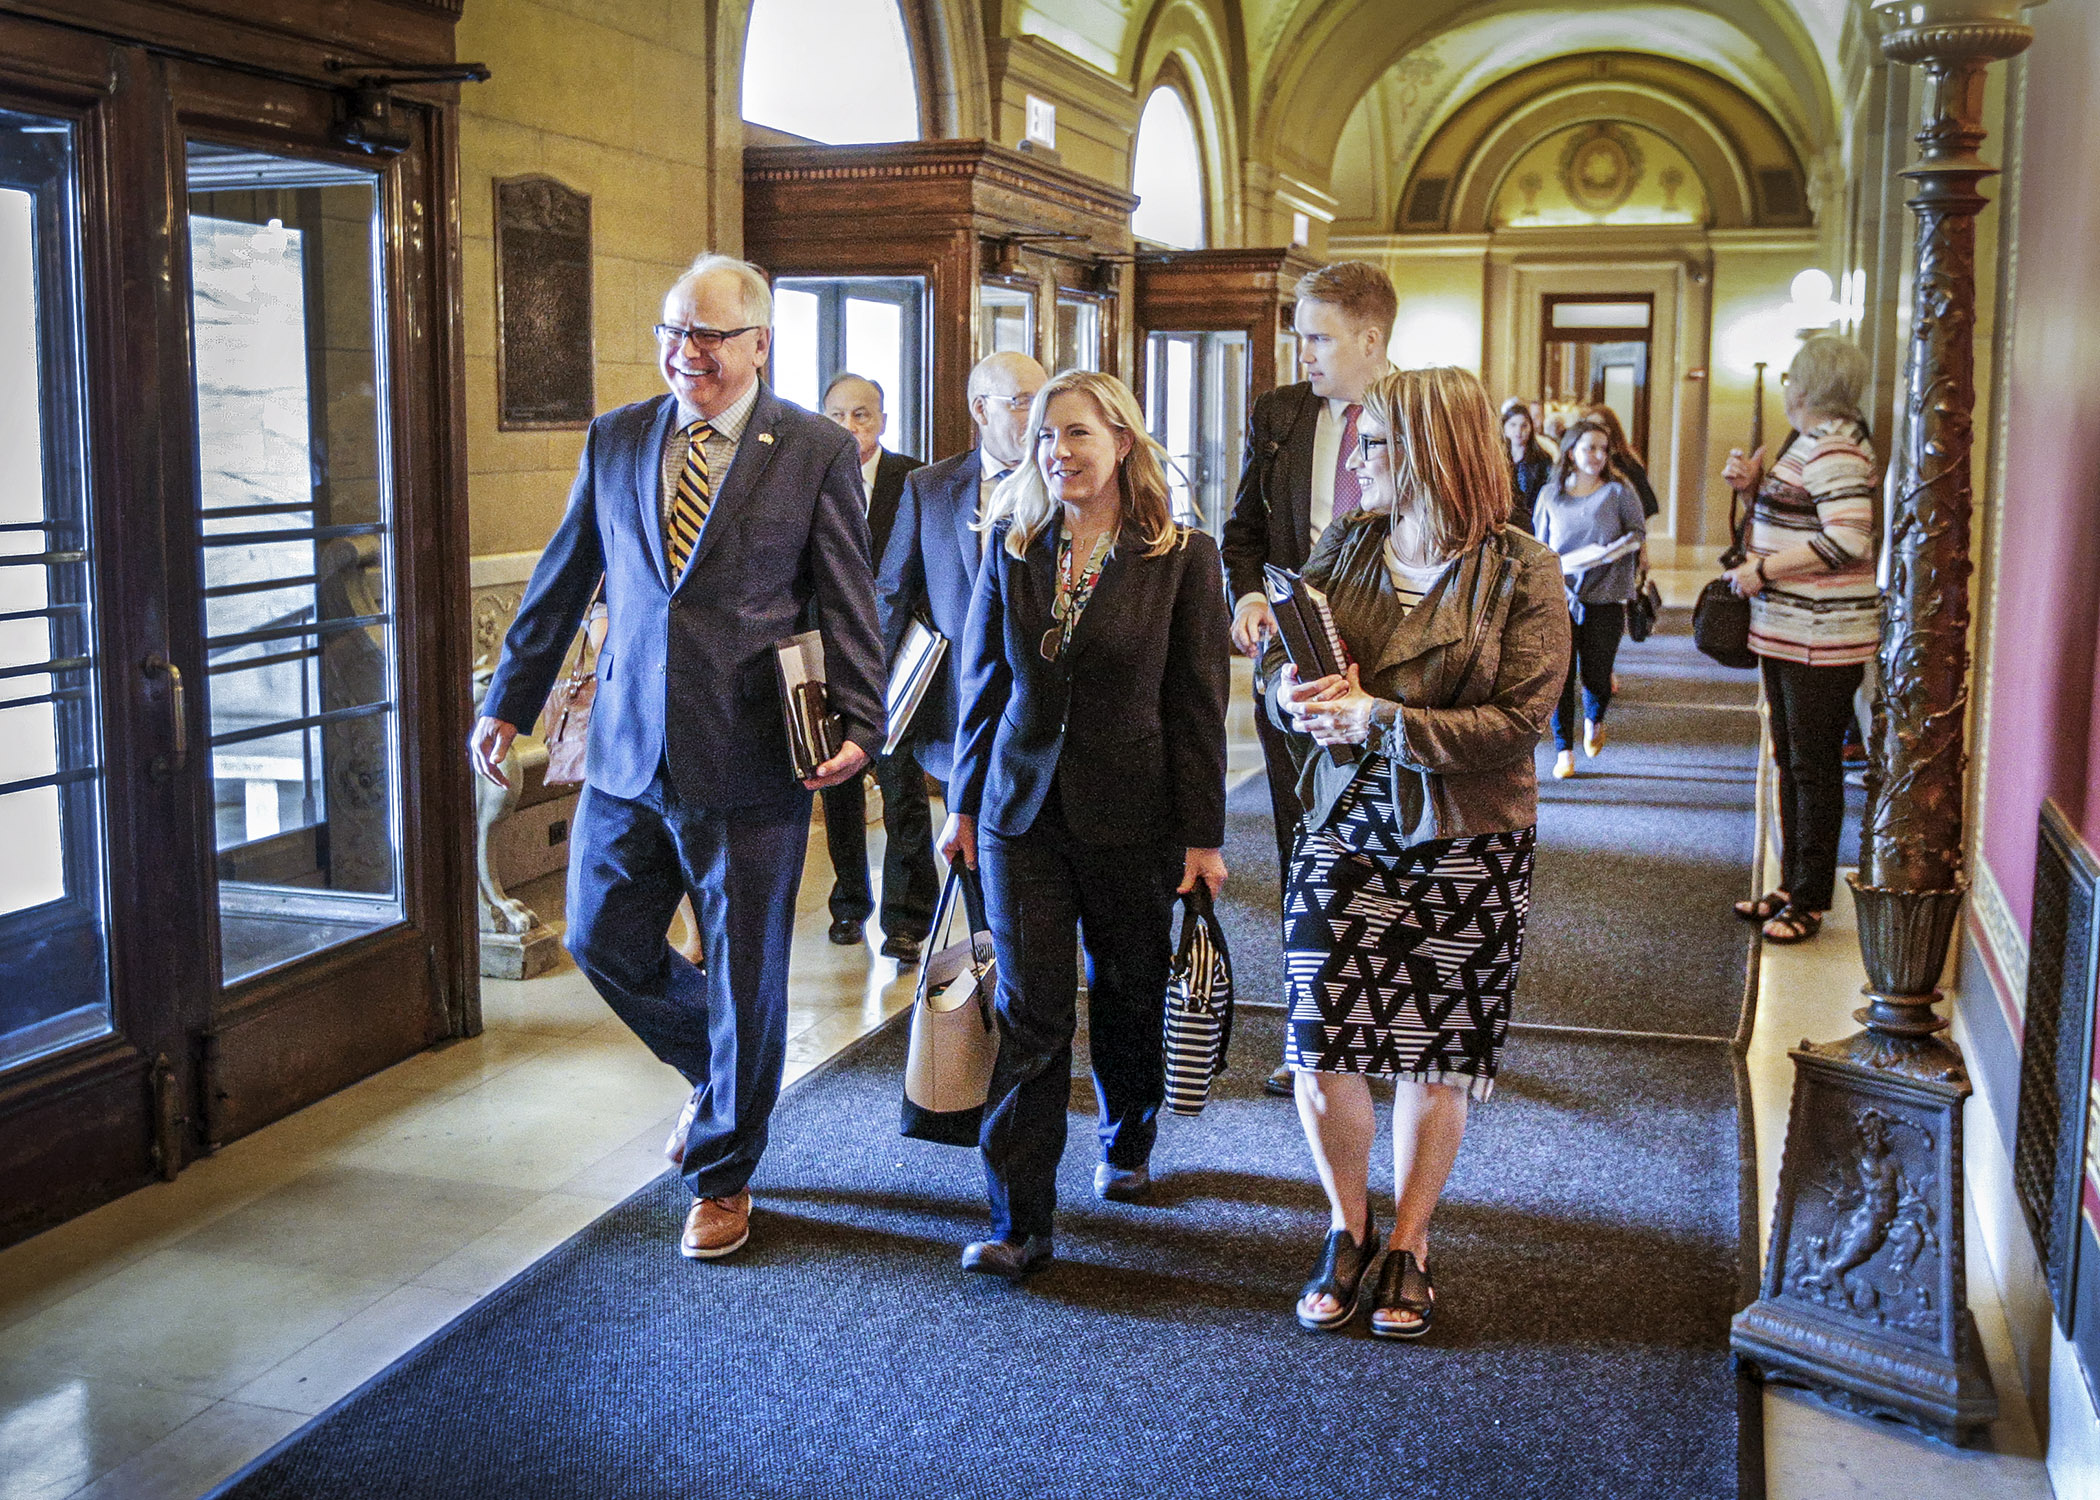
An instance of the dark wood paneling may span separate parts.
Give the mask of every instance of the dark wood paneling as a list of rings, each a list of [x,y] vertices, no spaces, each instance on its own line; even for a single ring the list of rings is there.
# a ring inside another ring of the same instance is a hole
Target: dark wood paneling
[[[1277,338],[1289,329],[1294,307],[1293,289],[1299,278],[1324,264],[1299,247],[1177,251],[1145,256],[1136,264],[1135,305],[1139,340],[1152,332],[1244,332],[1248,335],[1250,386],[1256,396],[1297,378],[1297,372],[1277,370]]]
[[[199,1042],[204,1101],[203,1128],[212,1150],[412,1055],[447,1034],[443,1018],[432,1009],[434,957],[419,933],[397,928],[296,967],[283,977],[245,988],[239,1002],[223,1010]]]
[[[1037,157],[979,140],[937,140],[869,146],[770,146],[745,149],[745,255],[774,275],[909,275],[926,277],[931,298],[933,458],[963,451],[976,440],[964,392],[975,352],[976,288],[989,267],[1000,262],[1036,286],[1039,339],[1052,324],[1057,286],[1103,294],[1104,365],[1129,378],[1132,323],[1122,309],[1130,289],[1132,195]]]

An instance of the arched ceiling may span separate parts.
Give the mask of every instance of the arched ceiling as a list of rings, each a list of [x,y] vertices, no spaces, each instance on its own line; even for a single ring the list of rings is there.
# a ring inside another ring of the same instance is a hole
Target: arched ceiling
[[[1594,121],[1634,122],[1655,130],[1688,154],[1700,174],[1718,225],[1805,225],[1810,214],[1802,162],[1787,133],[1755,99],[1710,71],[1680,60],[1639,53],[1583,52],[1536,64],[1471,92],[1413,152],[1404,179],[1396,171],[1377,185],[1371,225],[1379,230],[1478,232],[1485,229],[1502,174],[1537,141],[1572,124]],[[1359,174],[1350,175],[1350,186],[1362,192]],[[1387,185],[1403,181],[1406,188],[1387,192]]]
[[[1401,7],[1392,0],[1269,0],[1266,24],[1257,36],[1258,80],[1249,131],[1251,147],[1316,179],[1328,176],[1352,114],[1390,72],[1404,75],[1413,93],[1411,115],[1447,113],[1495,78],[1552,57],[1595,51],[1647,52],[1697,61],[1745,90],[1786,126],[1802,156],[1811,158],[1836,136],[1835,83],[1841,28],[1851,0],[1672,0],[1668,3],[1585,4],[1580,0],[1419,0]]]

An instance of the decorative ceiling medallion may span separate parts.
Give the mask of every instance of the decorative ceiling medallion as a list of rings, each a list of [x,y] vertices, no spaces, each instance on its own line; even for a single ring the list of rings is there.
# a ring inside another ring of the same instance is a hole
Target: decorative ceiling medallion
[[[1578,130],[1562,153],[1557,176],[1571,202],[1580,210],[1602,218],[1629,201],[1644,175],[1644,156],[1631,133],[1611,123],[1599,122]]]

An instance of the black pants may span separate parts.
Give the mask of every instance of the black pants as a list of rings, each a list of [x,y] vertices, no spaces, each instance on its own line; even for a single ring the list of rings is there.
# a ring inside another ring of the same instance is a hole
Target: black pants
[[[1303,809],[1297,793],[1297,772],[1288,750],[1286,735],[1270,720],[1258,689],[1255,693],[1254,714],[1271,799],[1273,824],[1277,846],[1279,871],[1287,874]]]
[[[1164,995],[1171,958],[1171,922],[1184,851],[1140,846],[1106,847],[1081,844],[1067,830],[1054,792],[1029,832],[1011,839],[980,829],[978,850],[999,967],[997,1009],[1000,1040],[980,1137],[994,1236],[1015,1239],[1051,1233],[1056,1198],[1056,1173],[1066,1140],[1077,1004],[1074,942],[1084,945],[1089,998],[1089,1046],[1099,1105],[1098,1133],[1102,1159],[1122,1167],[1142,1166],[1150,1155],[1164,1093],[1162,1045]]]
[[[1811,666],[1765,657],[1761,664],[1777,767],[1782,854],[1781,885],[1795,904],[1810,911],[1825,912],[1831,907],[1845,804],[1842,753],[1845,729],[1853,714],[1853,695],[1862,681],[1864,665]]]
[[[923,772],[908,748],[900,748],[900,754],[876,758],[873,772],[882,793],[886,839],[883,874],[882,929],[886,936],[923,940],[931,923],[939,884],[933,856],[930,806]],[[829,905],[833,919],[865,922],[875,911],[868,864],[864,781],[859,777],[823,792],[827,846],[835,874]]]
[[[1602,724],[1612,697],[1611,679],[1625,623],[1626,608],[1623,603],[1584,603],[1582,619],[1574,625],[1569,673],[1554,713],[1555,747],[1562,752],[1573,748],[1579,739],[1580,724],[1577,719],[1577,692],[1580,687],[1582,718]]]

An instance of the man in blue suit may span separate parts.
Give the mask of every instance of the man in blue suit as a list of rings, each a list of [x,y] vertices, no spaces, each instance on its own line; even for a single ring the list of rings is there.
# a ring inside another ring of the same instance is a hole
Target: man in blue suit
[[[850,433],[773,395],[758,378],[768,356],[773,299],[761,273],[743,262],[706,254],[669,290],[655,335],[669,395],[611,411],[592,423],[566,512],[534,571],[469,743],[476,771],[501,784],[500,764],[517,727],[535,721],[602,574],[608,615],[570,865],[567,945],[594,988],[656,1054],[694,1086],[667,1150],[695,1195],[680,1250],[698,1260],[730,1255],[748,1240],[749,1181],[763,1150],[784,1064],[789,949],[814,791],[859,775],[883,740],[882,664],[858,454]],[[777,684],[775,643],[811,626],[821,629],[829,697],[847,743],[806,782],[795,779]],[[664,938],[674,908],[690,892],[702,934],[705,970],[677,955]]]
[[[914,615],[923,616],[954,648],[967,618],[982,555],[983,536],[972,528],[995,481],[1024,460],[1030,406],[1049,375],[1038,362],[1023,353],[997,352],[973,367],[967,389],[979,446],[908,474],[880,564],[877,592],[886,658],[893,660]],[[945,660],[917,715],[905,744],[925,771],[946,785],[950,776],[959,708],[956,676]]]

